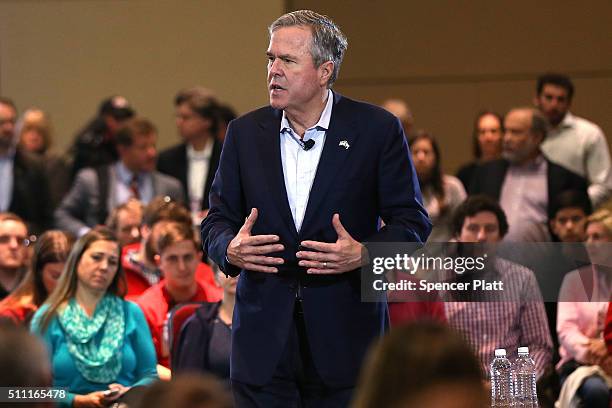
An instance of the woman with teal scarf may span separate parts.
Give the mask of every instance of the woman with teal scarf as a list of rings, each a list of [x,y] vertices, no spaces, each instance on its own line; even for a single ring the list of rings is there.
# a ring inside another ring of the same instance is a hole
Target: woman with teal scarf
[[[66,263],[66,268],[55,289],[46,302],[35,314],[30,329],[41,336],[49,349],[52,359],[54,387],[67,387],[68,397],[61,402],[61,406],[81,408],[108,406],[133,386],[146,385],[156,378],[156,356],[150,333],[144,315],[136,304],[123,300],[125,285],[123,273],[119,266],[120,250],[117,240],[110,230],[103,228],[95,228],[79,239],[74,246]],[[113,390],[113,394],[109,396],[107,390]]]

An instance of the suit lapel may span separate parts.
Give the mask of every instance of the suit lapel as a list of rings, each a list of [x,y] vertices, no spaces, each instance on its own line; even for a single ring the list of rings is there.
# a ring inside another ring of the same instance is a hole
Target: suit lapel
[[[262,142],[257,144],[258,151],[269,189],[270,196],[277,207],[280,215],[283,220],[287,225],[293,236],[297,238],[297,232],[289,205],[283,173],[280,149],[280,129],[281,113],[276,110],[272,110],[272,114],[266,115],[259,123],[262,136]]]
[[[337,177],[341,177],[343,165],[350,154],[357,137],[357,130],[352,127],[351,117],[345,109],[340,95],[333,93],[334,97],[334,103],[329,128],[326,133],[325,142],[309,197],[301,230],[299,236],[306,236],[316,217],[317,210],[324,200]],[[322,221],[331,225],[331,219]]]

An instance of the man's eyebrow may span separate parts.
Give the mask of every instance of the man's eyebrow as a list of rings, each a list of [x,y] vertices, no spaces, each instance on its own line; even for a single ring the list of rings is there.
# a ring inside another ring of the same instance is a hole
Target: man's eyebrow
[[[269,57],[274,57],[282,59],[296,59],[296,57],[292,55],[288,54],[284,54],[276,55],[270,52],[266,52],[266,55]]]

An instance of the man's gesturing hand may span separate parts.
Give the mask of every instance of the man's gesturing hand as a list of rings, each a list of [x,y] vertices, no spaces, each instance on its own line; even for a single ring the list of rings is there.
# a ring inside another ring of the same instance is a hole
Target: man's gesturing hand
[[[270,253],[284,250],[284,246],[278,243],[279,239],[278,235],[251,235],[251,230],[257,219],[258,215],[258,210],[254,207],[239,232],[229,244],[227,250],[227,258],[232,265],[248,270],[261,272],[274,273],[278,272],[277,268],[270,265],[276,265],[283,264],[284,260],[281,258],[266,256]]]
[[[300,251],[295,254],[300,260],[298,265],[308,268],[306,273],[319,274],[338,274],[353,270],[362,266],[362,251],[364,247],[361,243],[353,239],[340,222],[339,214],[334,214],[332,218],[332,224],[337,233],[339,239],[334,243],[327,243],[315,241],[303,241],[300,245],[318,252],[308,251]]]

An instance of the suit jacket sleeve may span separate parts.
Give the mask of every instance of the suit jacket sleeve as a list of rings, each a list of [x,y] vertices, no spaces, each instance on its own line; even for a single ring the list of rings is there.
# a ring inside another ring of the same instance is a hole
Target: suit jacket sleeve
[[[412,161],[404,133],[398,121],[395,117],[391,122],[391,126],[386,136],[379,163],[378,176],[378,197],[380,216],[385,224],[378,232],[363,241],[367,242],[425,242],[431,231],[431,223],[422,203],[422,198],[417,176]]]
[[[227,275],[236,276],[241,272],[239,268],[227,262],[226,251],[230,242],[238,232],[244,222],[243,216],[246,212],[240,179],[240,167],[235,143],[232,124],[229,125],[218,169],[211,190],[209,198],[211,207],[207,217],[203,220],[201,231],[203,245],[207,253]]]
[[[86,215],[89,207],[93,205],[91,198],[92,194],[97,194],[97,177],[93,169],[87,168],[78,173],[72,188],[69,193],[65,196],[61,203],[54,213],[55,223],[58,228],[69,231],[76,236],[84,229],[89,227],[86,223]]]

